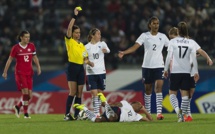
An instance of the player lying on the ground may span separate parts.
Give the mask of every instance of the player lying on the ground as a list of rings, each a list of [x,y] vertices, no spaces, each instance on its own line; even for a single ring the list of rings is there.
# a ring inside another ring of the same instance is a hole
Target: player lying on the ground
[[[124,100],[114,104],[110,105],[107,102],[105,96],[101,93],[97,94],[102,102],[102,104],[105,108],[105,112],[100,116],[102,117],[97,118],[95,114],[82,104],[74,104],[73,107],[80,110],[84,110],[84,111],[89,119],[94,122],[125,122],[144,121],[152,121],[152,117],[151,116],[140,102],[137,101],[130,104],[126,101]],[[147,116],[145,117],[137,113],[141,111]]]

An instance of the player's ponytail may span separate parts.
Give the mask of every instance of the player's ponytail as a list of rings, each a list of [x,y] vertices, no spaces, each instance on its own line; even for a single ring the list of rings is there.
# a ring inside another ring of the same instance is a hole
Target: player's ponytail
[[[21,42],[21,37],[22,37],[26,34],[31,34],[26,30],[22,31],[17,35],[17,37],[18,41]]]
[[[189,38],[187,25],[186,22],[179,22],[178,26],[179,34],[181,37]]]

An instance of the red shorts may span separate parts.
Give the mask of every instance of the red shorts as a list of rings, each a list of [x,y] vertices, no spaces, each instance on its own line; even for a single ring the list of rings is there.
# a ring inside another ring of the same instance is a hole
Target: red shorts
[[[29,89],[27,90],[32,90],[33,84],[33,76],[31,75],[18,75],[16,74],[15,76],[16,84],[18,88],[19,92],[20,91],[25,88]]]

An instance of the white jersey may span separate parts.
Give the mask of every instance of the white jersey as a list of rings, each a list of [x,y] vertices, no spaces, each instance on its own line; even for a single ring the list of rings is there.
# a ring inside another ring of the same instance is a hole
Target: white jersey
[[[158,32],[156,36],[150,34],[152,33],[148,32],[145,32],[140,35],[136,41],[136,43],[141,44],[139,45],[144,45],[144,57],[142,67],[147,68],[163,68],[164,66],[164,64],[162,52],[164,46],[168,48],[169,40],[166,35]]]
[[[173,55],[169,55],[172,57],[172,68],[171,73],[189,73],[190,75],[191,70],[191,66],[190,62],[191,56],[195,58],[195,59],[192,60],[196,60],[196,57],[192,55],[196,55],[196,51],[195,42],[194,40],[180,37],[177,37],[171,40],[170,41],[168,49],[168,57],[170,52]],[[168,66],[169,65],[165,65],[165,70],[167,70]]]
[[[195,49],[196,51],[200,49],[201,48],[194,40]],[[191,76],[193,77],[195,73],[193,67],[191,67]],[[192,65],[193,61],[192,58],[190,58],[190,62]]]
[[[139,120],[143,118],[144,117],[134,111],[133,107],[126,101],[124,99],[122,102],[121,100],[122,106],[121,108],[120,106],[121,112],[120,118],[119,122],[128,122],[141,121]]]
[[[100,41],[95,44],[91,44],[90,42],[87,44],[85,46],[88,53],[89,62],[90,61],[94,63],[94,67],[92,67],[88,65],[86,65],[86,74],[88,75],[101,74],[105,74],[106,72],[104,58],[104,54],[102,50],[102,49],[106,49],[108,54],[110,51],[110,50],[107,45],[104,41]]]

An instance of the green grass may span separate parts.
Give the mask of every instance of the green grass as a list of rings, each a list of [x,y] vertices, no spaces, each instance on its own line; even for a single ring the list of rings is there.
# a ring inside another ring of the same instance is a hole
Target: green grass
[[[215,133],[215,114],[193,114],[194,121],[190,122],[178,123],[177,122],[176,114],[164,114],[165,118],[164,120],[158,121],[156,120],[155,115],[153,115],[154,121],[152,122],[143,122],[121,123],[94,123],[90,121],[63,121],[63,115],[57,114],[59,115],[47,115],[39,114],[31,115],[32,119],[24,119],[23,116],[19,119],[14,116],[16,115],[6,114],[0,114],[0,134],[141,134],[184,134],[182,133],[189,134],[211,134]]]

